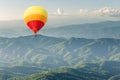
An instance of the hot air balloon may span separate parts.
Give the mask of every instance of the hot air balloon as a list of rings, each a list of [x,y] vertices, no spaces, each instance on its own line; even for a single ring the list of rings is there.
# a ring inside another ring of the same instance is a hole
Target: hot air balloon
[[[38,31],[42,29],[42,28],[45,24],[47,20],[48,16],[47,12],[43,7],[37,6],[31,6],[33,7],[29,7],[29,8],[25,10],[24,16],[24,20],[27,26],[33,31],[36,36],[38,32]]]

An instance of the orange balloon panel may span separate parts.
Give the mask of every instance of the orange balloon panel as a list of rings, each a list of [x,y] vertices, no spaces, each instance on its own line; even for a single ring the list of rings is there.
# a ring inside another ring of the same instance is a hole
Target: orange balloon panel
[[[37,14],[33,14],[31,15],[30,15],[26,17],[25,18],[25,22],[28,23],[30,21],[35,20],[39,20],[45,23],[46,23],[47,19],[47,18],[42,15]]]

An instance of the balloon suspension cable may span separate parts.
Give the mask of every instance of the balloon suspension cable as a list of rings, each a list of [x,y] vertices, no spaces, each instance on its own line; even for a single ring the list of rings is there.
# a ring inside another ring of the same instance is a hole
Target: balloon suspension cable
[[[35,37],[37,37],[37,33],[35,33]]]

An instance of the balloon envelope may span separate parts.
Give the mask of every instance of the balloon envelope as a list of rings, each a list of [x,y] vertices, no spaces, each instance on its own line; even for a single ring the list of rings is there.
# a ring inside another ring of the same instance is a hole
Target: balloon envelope
[[[24,20],[28,27],[36,34],[37,34],[37,33],[45,24],[47,20],[48,16],[47,11],[43,8],[39,6],[31,6],[33,7],[29,7],[29,8],[25,10],[24,16]]]

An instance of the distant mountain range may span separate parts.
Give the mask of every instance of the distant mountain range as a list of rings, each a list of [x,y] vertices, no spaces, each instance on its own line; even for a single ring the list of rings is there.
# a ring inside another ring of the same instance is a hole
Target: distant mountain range
[[[92,39],[105,38],[119,38],[120,40],[120,21],[107,21],[103,22],[95,23],[82,24],[68,25],[60,27],[48,29],[42,30],[41,34],[42,32],[45,36],[46,35],[57,37],[63,37],[68,38],[72,37],[81,38],[88,38]]]
[[[84,38],[94,39],[103,38],[116,38],[120,39],[120,21],[103,21],[105,22],[92,23],[80,24],[76,24],[72,25],[72,23],[69,23],[69,25],[61,24],[61,25],[54,25],[54,27],[56,26],[56,29],[55,27],[54,29],[52,25],[46,25],[39,33],[43,35],[51,36],[56,37],[60,37],[71,38],[69,37]],[[0,36],[9,37],[24,36],[31,35],[33,34],[24,23],[22,20],[18,20],[16,21],[0,21]],[[65,26],[60,26],[63,25]]]

